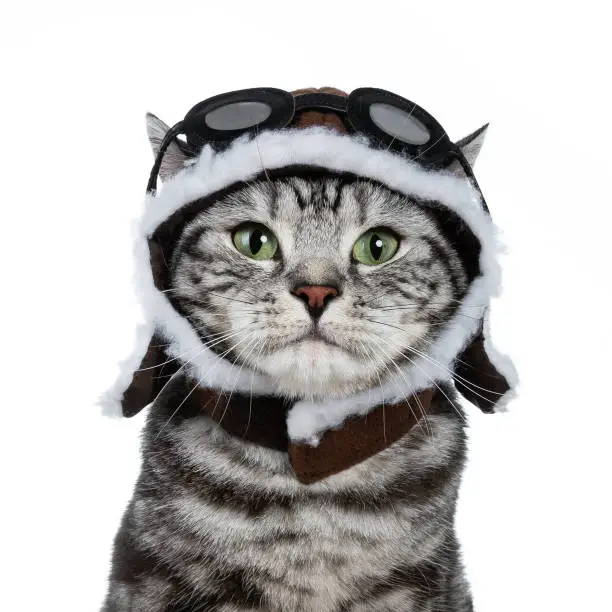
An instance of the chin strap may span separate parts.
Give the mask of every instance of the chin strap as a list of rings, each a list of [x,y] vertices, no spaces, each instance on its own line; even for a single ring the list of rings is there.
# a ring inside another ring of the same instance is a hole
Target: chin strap
[[[163,400],[183,406],[190,415],[205,414],[229,434],[242,440],[279,451],[288,453],[296,478],[304,484],[312,484],[356,465],[386,449],[405,435],[420,421],[440,410],[444,403],[434,401],[436,390],[430,389],[416,393],[401,402],[378,406],[365,416],[349,417],[339,428],[325,432],[316,446],[288,439],[286,422],[287,413],[291,407],[291,402],[272,396],[243,396],[201,387],[193,388],[193,381],[184,380],[184,387],[179,394],[174,391]],[[172,405],[166,408],[171,412],[178,408]]]

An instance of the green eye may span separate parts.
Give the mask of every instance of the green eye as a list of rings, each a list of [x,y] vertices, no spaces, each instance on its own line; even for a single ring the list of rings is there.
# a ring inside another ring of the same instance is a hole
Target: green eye
[[[368,265],[376,265],[381,264],[391,259],[398,249],[399,243],[398,239],[391,231],[380,228],[376,228],[370,230],[361,236],[356,242],[353,249],[354,258],[361,263]]]
[[[236,248],[240,253],[250,258],[257,260],[267,260],[273,258],[278,248],[278,242],[274,234],[263,225],[254,223],[250,223],[242,226],[235,231],[233,235],[233,241]]]

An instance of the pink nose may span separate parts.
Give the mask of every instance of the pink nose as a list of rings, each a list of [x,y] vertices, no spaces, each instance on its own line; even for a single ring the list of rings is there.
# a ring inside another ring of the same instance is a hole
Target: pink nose
[[[298,297],[303,296],[307,299],[307,303],[309,310],[322,310],[329,299],[338,296],[338,291],[335,287],[327,286],[308,285],[299,287],[293,292]]]

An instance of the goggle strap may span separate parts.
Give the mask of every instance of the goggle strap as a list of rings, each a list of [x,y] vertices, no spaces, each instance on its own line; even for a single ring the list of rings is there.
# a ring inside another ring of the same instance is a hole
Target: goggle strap
[[[162,141],[153,166],[150,175],[146,190],[147,194],[155,195],[157,185],[157,181],[165,153],[172,142],[182,131],[183,126],[183,122],[181,121],[168,130]]]
[[[295,113],[305,109],[312,110],[328,110],[345,113],[347,109],[347,98],[336,94],[324,93],[308,93],[295,96]]]

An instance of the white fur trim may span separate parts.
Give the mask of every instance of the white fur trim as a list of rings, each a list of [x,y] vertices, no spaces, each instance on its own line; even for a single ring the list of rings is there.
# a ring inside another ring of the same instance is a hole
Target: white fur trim
[[[150,236],[161,223],[186,204],[241,181],[251,180],[265,169],[271,170],[294,165],[310,165],[341,172],[351,172],[359,176],[376,180],[402,193],[441,202],[454,209],[463,217],[471,210],[479,217],[489,219],[482,209],[479,196],[468,181],[451,175],[427,171],[417,164],[390,151],[372,149],[366,141],[337,133],[322,127],[265,132],[254,138],[241,137],[225,152],[215,153],[209,146],[203,149],[195,164],[181,171],[165,184],[157,195],[146,197],[142,226],[143,233]]]
[[[495,405],[495,412],[506,412],[508,404],[516,397],[519,384],[518,374],[510,358],[496,349],[493,345],[491,340],[490,323],[490,312],[488,308],[484,315],[483,328],[484,345],[486,353],[493,366],[506,378],[510,388],[503,396],[498,399]]]
[[[431,386],[431,380],[448,380],[452,362],[477,331],[479,315],[483,315],[490,300],[499,291],[498,244],[496,230],[489,216],[483,209],[479,195],[468,180],[442,173],[428,171],[417,164],[390,151],[372,149],[365,139],[342,135],[322,127],[265,132],[255,138],[241,137],[225,152],[216,153],[209,147],[204,148],[195,162],[166,183],[157,195],[145,197],[143,216],[136,228],[135,253],[137,290],[145,311],[148,324],[170,343],[168,354],[181,360],[191,375],[198,379],[202,386],[261,394],[276,392],[274,381],[266,376],[235,366],[203,347],[197,334],[188,322],[176,312],[165,295],[154,286],[147,242],[158,226],[186,204],[239,182],[249,180],[264,171],[295,165],[309,165],[340,172],[347,172],[377,181],[405,195],[440,202],[462,218],[481,242],[481,276],[474,281],[462,305],[428,353],[428,359],[421,358],[386,380],[381,387],[346,398],[318,404],[305,401],[298,401],[288,415],[288,428],[291,439],[315,442],[323,431],[340,425],[349,415],[364,414],[379,403],[395,401],[411,393]]]
[[[136,331],[133,351],[131,355],[119,364],[120,372],[113,386],[109,389],[99,398],[98,403],[102,408],[102,412],[105,416],[116,417],[122,417],[122,411],[121,402],[125,392],[131,383],[135,371],[139,368],[146,353],[154,331],[152,326],[148,324],[142,324],[137,327]]]

